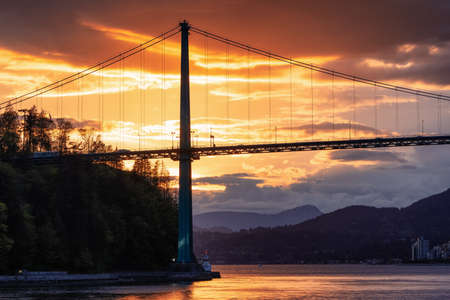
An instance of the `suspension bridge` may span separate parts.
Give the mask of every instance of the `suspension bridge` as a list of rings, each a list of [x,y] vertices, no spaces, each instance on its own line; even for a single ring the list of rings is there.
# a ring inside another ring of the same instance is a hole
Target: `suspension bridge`
[[[75,158],[98,162],[116,160],[155,159],[168,158],[179,161],[179,230],[177,262],[186,264],[195,263],[192,236],[192,189],[191,162],[204,156],[282,152],[434,145],[450,144],[450,97],[442,93],[377,81],[341,72],[281,55],[226,38],[183,22],[176,27],[132,48],[92,66],[0,103],[0,112],[10,109],[21,111],[34,106],[47,112],[57,119],[70,120],[76,128],[91,128],[100,135],[105,142],[114,147],[102,152],[83,151],[67,148],[63,152],[54,151],[35,153],[26,158],[36,163],[46,163]],[[80,138],[75,131],[71,137],[76,140]]]

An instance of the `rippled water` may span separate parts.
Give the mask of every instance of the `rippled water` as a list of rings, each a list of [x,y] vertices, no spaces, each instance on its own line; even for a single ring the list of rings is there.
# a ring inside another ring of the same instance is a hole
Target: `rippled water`
[[[425,266],[401,265],[397,266],[341,265],[269,265],[260,267],[253,266],[216,266],[213,270],[221,272],[223,278],[205,282],[198,282],[190,284],[172,284],[145,286],[132,286],[81,288],[64,289],[60,288],[54,288],[12,291],[0,291],[0,299],[93,299],[136,300],[215,299],[450,299],[450,266]]]

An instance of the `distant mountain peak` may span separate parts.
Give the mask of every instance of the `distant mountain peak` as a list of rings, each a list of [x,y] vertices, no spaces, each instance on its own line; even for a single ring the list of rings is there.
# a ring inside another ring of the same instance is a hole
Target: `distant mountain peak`
[[[259,227],[272,227],[288,225],[298,224],[324,214],[318,208],[313,205],[308,204],[285,210],[275,214],[265,214],[253,212],[244,212],[228,211],[210,212],[201,214],[194,216],[193,221],[196,227],[207,229],[224,227],[229,228],[235,231]]]
[[[440,193],[427,197],[401,209],[394,207],[379,208],[361,205],[350,206],[322,215],[299,224],[268,229],[263,228],[226,234],[197,234],[197,249],[210,249],[213,257],[220,258],[221,263],[236,264],[244,263],[248,264],[255,263],[297,263],[301,261],[319,263],[330,261],[355,262],[376,258],[385,261],[389,261],[394,258],[399,258],[405,261],[409,260],[411,256],[411,241],[421,236],[430,241],[430,245],[434,245],[444,243],[450,240],[450,188]],[[294,208],[275,215],[283,215],[294,212],[299,208]]]

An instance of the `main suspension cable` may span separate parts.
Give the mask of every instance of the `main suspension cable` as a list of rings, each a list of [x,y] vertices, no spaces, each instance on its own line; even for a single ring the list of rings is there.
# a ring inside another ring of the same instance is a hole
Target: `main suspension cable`
[[[20,103],[53,90],[61,86],[75,81],[116,63],[121,60],[122,60],[157,44],[181,32],[179,26],[178,26],[150,40],[128,50],[120,53],[81,71],[56,81],[43,87],[13,98],[0,102],[0,110],[12,105]]]
[[[368,79],[363,77],[348,74],[319,66],[298,61],[270,52],[266,50],[259,49],[243,43],[228,39],[219,35],[195,27],[191,27],[191,31],[203,35],[207,35],[211,38],[216,40],[233,46],[239,48],[250,51],[254,53],[279,60],[288,63],[308,69],[330,75],[334,74],[337,77],[350,80],[354,80],[361,83],[372,85],[376,84],[379,87],[392,90],[396,89],[400,92],[411,94],[417,93],[418,95],[430,98],[438,99],[440,98],[446,101],[450,101],[450,95],[444,95],[432,92],[405,87]]]

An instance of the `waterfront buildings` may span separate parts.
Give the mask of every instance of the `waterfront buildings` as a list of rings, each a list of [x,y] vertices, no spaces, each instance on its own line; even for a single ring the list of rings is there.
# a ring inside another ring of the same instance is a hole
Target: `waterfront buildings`
[[[411,246],[411,260],[414,261],[437,260],[450,260],[450,241],[447,242],[440,245],[436,245],[430,249],[429,241],[424,239],[423,237],[419,237]]]
[[[411,248],[411,260],[414,261],[418,261],[427,259],[428,254],[429,250],[429,242],[428,240],[424,240],[423,237],[419,237],[412,245]]]

